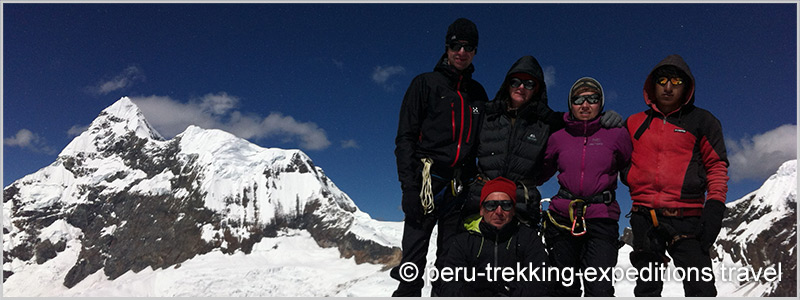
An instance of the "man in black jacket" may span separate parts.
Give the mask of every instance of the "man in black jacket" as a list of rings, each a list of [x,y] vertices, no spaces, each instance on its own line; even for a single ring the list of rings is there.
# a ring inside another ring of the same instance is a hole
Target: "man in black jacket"
[[[462,232],[451,239],[445,251],[439,274],[448,274],[447,278],[443,278],[437,294],[441,296],[545,296],[548,292],[548,281],[544,278],[547,256],[541,239],[536,230],[528,226],[521,225],[515,217],[517,187],[514,182],[503,177],[498,177],[484,184],[481,193],[480,218],[466,220],[464,225],[468,232]],[[532,273],[541,274],[539,278],[533,278]]]
[[[401,107],[395,151],[399,178],[402,190],[402,207],[405,215],[402,245],[403,251],[401,266],[408,262],[414,263],[418,270],[423,270],[426,264],[426,256],[433,227],[439,222],[437,245],[444,245],[448,239],[458,231],[463,198],[461,194],[461,178],[472,178],[475,174],[473,146],[483,104],[489,99],[482,85],[470,77],[474,69],[472,60],[477,51],[478,32],[475,24],[468,19],[460,18],[449,26],[446,37],[446,50],[433,71],[419,75],[412,81],[406,93]],[[398,268],[392,269],[391,276],[401,282],[392,296],[420,296],[424,282],[420,277],[407,282],[401,275]],[[437,249],[438,255],[443,247]]]

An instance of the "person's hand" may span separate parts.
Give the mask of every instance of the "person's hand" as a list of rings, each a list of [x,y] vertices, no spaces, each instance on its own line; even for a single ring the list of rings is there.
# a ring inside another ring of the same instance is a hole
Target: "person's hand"
[[[615,128],[622,127],[624,123],[622,116],[618,113],[612,110],[608,110],[602,115],[600,119],[601,126],[605,128]]]
[[[721,229],[723,219],[726,208],[725,204],[720,201],[714,200],[707,200],[701,216],[702,224],[702,232],[699,238],[701,247],[704,253],[708,253],[712,245],[715,241]]]

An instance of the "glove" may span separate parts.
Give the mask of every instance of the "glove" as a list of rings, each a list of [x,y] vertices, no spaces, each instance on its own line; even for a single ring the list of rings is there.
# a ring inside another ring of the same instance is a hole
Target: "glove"
[[[608,110],[601,117],[600,122],[602,127],[607,128],[615,128],[622,127],[624,123],[622,116],[618,113],[612,110]]]
[[[721,229],[722,221],[726,208],[725,204],[720,201],[712,200],[706,201],[706,202],[701,215],[702,227],[702,231],[699,239],[701,247],[704,253],[708,253],[712,244],[714,243]]]

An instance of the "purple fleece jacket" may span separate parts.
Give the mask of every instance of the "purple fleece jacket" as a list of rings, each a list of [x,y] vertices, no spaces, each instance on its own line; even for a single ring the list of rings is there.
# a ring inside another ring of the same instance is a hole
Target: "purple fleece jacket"
[[[629,163],[632,150],[632,145],[629,134],[625,128],[601,128],[598,118],[588,121],[571,120],[568,111],[564,116],[566,127],[554,133],[549,137],[544,160],[544,168],[540,182],[544,182],[554,175],[556,170],[559,172],[558,179],[559,184],[575,195],[586,197],[591,196],[606,190],[616,190],[618,173]],[[587,209],[585,218],[607,218],[619,220],[620,211],[619,204],[615,201],[608,205],[602,204],[592,204]],[[571,199],[564,199],[554,196],[551,200],[549,210],[569,218],[568,207]]]

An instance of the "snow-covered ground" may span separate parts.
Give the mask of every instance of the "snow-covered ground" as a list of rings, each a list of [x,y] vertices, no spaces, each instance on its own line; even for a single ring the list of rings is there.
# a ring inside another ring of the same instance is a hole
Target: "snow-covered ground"
[[[131,271],[113,280],[108,280],[101,270],[91,275],[70,290],[62,285],[64,275],[74,264],[78,256],[79,245],[73,240],[59,256],[43,264],[27,266],[26,272],[13,275],[4,283],[3,296],[68,297],[109,297],[132,296],[164,297],[283,296],[322,296],[377,297],[390,296],[397,284],[380,265],[366,264],[356,264],[354,260],[341,258],[336,248],[320,248],[305,230],[289,230],[274,238],[265,238],[255,245],[251,254],[238,253],[229,255],[216,251],[197,256],[177,266],[158,270],[146,269],[136,273]],[[746,296],[759,295],[766,287],[754,284],[741,286],[733,282],[722,282],[717,274],[717,287],[719,296]],[[664,287],[663,296],[683,297],[683,290],[681,282],[667,281]],[[615,283],[616,296],[632,296],[635,283],[623,280]],[[617,268],[624,269],[631,268],[628,258],[631,248],[626,246],[620,250]],[[381,222],[385,232],[402,232],[402,222]],[[435,254],[435,246],[429,250],[428,258],[431,265]],[[426,285],[423,294],[430,295],[430,286]]]

